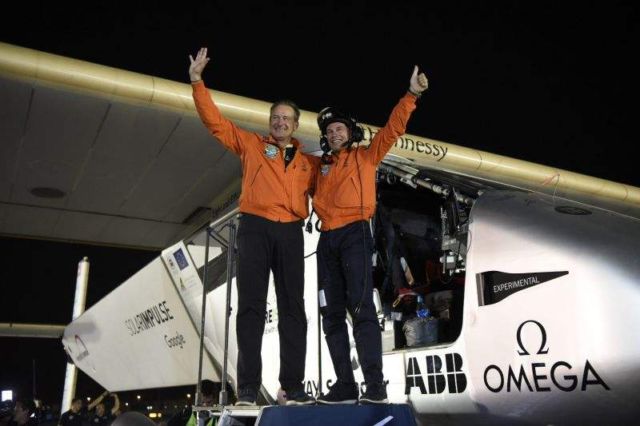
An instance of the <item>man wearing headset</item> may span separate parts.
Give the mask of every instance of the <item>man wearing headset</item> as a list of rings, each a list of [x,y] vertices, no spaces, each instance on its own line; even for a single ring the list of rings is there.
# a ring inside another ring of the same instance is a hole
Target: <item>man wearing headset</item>
[[[428,86],[427,78],[416,66],[410,79],[409,89],[392,111],[387,123],[375,136],[368,147],[353,148],[351,144],[363,140],[364,132],[353,117],[331,108],[325,108],[318,114],[318,124],[322,133],[321,146],[324,152],[317,177],[313,206],[321,221],[321,234],[317,251],[320,308],[323,316],[323,327],[337,380],[328,393],[317,398],[317,403],[330,404],[357,403],[359,392],[353,374],[346,320],[347,309],[353,320],[353,331],[358,356],[365,380],[366,390],[360,398],[360,403],[388,403],[386,387],[383,381],[381,337],[372,296],[372,264],[373,242],[368,222],[375,212],[375,182],[377,166],[400,136],[405,133],[407,123],[416,105],[416,100]]]
[[[261,385],[261,348],[264,329],[269,273],[273,270],[279,317],[280,359],[279,380],[288,397],[287,405],[312,404],[316,401],[305,393],[302,382],[305,369],[307,323],[304,305],[304,262],[302,224],[308,213],[308,197],[313,183],[314,165],[317,161],[300,152],[301,144],[291,135],[298,128],[299,110],[293,102],[284,100],[272,104],[269,117],[270,135],[264,136],[241,129],[222,115],[214,103],[202,80],[202,73],[209,60],[206,48],[202,48],[191,61],[189,72],[196,109],[205,126],[225,147],[240,157],[243,173],[239,209],[241,213],[238,232],[238,305],[236,327],[238,347],[237,405],[255,405],[258,391]]]

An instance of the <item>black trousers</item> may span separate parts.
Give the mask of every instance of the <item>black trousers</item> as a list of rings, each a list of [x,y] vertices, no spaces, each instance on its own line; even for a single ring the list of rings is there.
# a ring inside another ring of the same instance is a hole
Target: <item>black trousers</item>
[[[239,256],[237,272],[238,280],[238,307],[236,329],[238,348],[238,387],[258,390],[261,384],[262,371],[261,348],[265,325],[266,305],[270,270],[274,274],[278,313],[278,327],[280,343],[280,369],[279,378],[282,388],[289,391],[302,389],[305,369],[307,323],[304,304],[304,263],[302,221],[286,223],[275,222],[253,215],[243,214],[240,219],[237,239]]]
[[[352,383],[355,381],[350,356],[350,349],[346,317],[347,308],[353,319],[353,332],[360,364],[367,384],[383,382],[382,362],[381,332],[377,319],[372,293],[372,264],[373,242],[369,226],[366,221],[358,221],[334,230],[322,232],[317,249],[318,267],[318,277],[321,294],[320,300],[323,328],[337,379],[342,382]],[[323,298],[326,303],[323,307]]]

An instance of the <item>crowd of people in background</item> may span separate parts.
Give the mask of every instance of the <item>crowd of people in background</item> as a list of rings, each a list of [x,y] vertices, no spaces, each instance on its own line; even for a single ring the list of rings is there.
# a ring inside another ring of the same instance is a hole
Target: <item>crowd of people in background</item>
[[[118,426],[119,424],[117,420],[125,410],[129,416],[134,413],[142,414],[149,420],[149,424],[166,425],[169,419],[181,419],[185,411],[191,408],[191,401],[183,401],[179,404],[171,404],[169,408],[158,410],[157,419],[150,419],[146,406],[139,404],[128,407],[123,407],[117,394],[106,391],[92,401],[85,404],[82,398],[73,398],[70,409],[62,413],[59,404],[46,404],[39,400],[24,398],[19,398],[15,400],[8,400],[0,402],[0,426]],[[187,423],[178,422],[171,423],[182,426]]]

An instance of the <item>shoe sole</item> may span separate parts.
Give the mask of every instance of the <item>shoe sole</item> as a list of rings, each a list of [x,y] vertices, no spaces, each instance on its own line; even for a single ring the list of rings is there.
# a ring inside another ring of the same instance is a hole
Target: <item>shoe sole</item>
[[[388,399],[378,400],[373,400],[365,398],[361,398],[360,401],[361,404],[387,404],[389,403]]]
[[[290,406],[297,406],[308,405],[312,405],[316,404],[316,401],[312,400],[303,402],[295,401],[287,401],[285,405]]]
[[[317,399],[317,403],[322,404],[331,405],[350,404],[355,404],[357,403],[357,399],[344,400],[340,401],[328,401]]]
[[[254,406],[256,405],[255,401],[251,402],[241,401],[239,401],[235,403],[235,406]]]

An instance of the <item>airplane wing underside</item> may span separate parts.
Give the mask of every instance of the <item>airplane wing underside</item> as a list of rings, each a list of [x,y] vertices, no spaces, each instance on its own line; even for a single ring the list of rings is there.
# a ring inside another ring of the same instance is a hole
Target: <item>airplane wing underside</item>
[[[0,137],[3,142],[0,153],[4,161],[0,163],[0,234],[4,235],[155,249],[161,249],[192,234],[217,212],[237,199],[241,173],[238,159],[213,142],[195,113],[189,85],[6,44],[0,42],[0,98],[8,100],[0,105]],[[408,134],[400,138],[388,156],[417,169],[429,170],[430,176],[471,196],[485,186],[520,188],[573,199],[639,218],[640,194],[639,188]],[[216,91],[211,91],[224,115],[246,129],[267,133],[268,103]],[[296,136],[304,143],[306,152],[319,150],[316,113],[303,110]],[[364,124],[365,144],[379,128]]]

